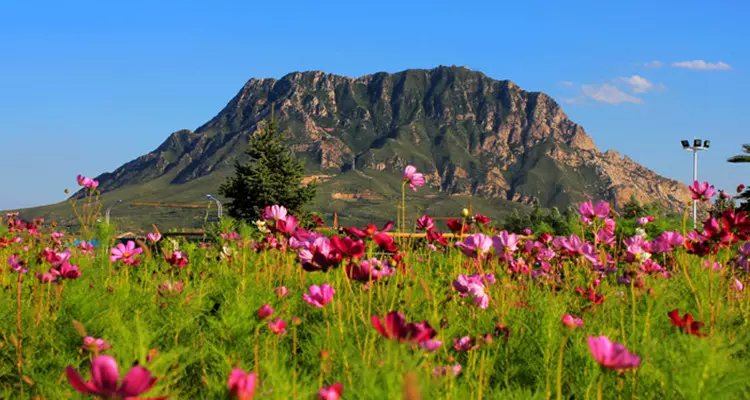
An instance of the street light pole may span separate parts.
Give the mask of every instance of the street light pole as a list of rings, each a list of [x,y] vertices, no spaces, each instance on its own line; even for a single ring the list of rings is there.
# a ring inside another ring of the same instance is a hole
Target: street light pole
[[[710,146],[710,141],[694,138],[692,145],[688,140],[682,140],[681,143],[684,150],[691,151],[693,154],[693,182],[696,182],[698,179],[698,152],[703,150],[707,150]],[[697,228],[697,200],[693,199],[692,202],[692,206],[693,228]]]
[[[108,226],[110,222],[110,213],[112,208],[116,205],[122,202],[123,201],[118,199],[107,208],[105,212],[105,221]]]
[[[206,194],[205,197],[211,200],[212,200],[216,203],[217,207],[217,211],[218,219],[220,220],[222,219],[223,209],[221,202],[210,194]]]

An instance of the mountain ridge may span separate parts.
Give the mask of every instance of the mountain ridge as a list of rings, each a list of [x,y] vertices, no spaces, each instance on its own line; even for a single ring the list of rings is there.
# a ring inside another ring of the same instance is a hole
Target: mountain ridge
[[[370,198],[390,199],[399,192],[400,171],[408,164],[413,164],[427,176],[429,195],[441,197],[486,198],[508,208],[515,204],[527,205],[537,201],[544,207],[567,207],[586,198],[605,199],[620,207],[633,196],[641,201],[655,201],[670,209],[681,209],[689,199],[688,187],[672,179],[665,178],[613,150],[601,152],[582,126],[570,120],[556,101],[542,92],[526,92],[510,80],[497,80],[467,68],[441,66],[431,69],[409,69],[394,73],[379,72],[354,78],[317,71],[291,72],[280,78],[250,78],[218,114],[196,129],[175,131],[156,149],[98,177],[103,194],[125,190],[137,192],[139,185],[150,183],[167,198],[172,190],[190,190],[191,182],[200,181],[204,190],[215,176],[215,189],[230,172],[235,161],[243,162],[248,136],[262,128],[273,111],[290,149],[305,160],[309,176],[327,176],[315,206],[329,212],[333,201],[349,201],[348,208],[355,209],[358,201],[373,201],[355,197],[363,188],[362,176],[378,177],[379,182],[367,181]]]

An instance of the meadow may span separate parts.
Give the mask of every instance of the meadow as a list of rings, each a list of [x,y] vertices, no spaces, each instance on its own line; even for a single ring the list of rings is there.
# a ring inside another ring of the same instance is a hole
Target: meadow
[[[98,222],[95,181],[78,179],[87,194],[75,206],[82,224],[79,232],[58,232],[54,224],[43,221],[23,221],[9,212],[0,235],[0,398],[71,399],[83,398],[258,399],[622,399],[740,399],[750,397],[748,331],[750,300],[746,290],[750,225],[744,213],[727,210],[717,218],[709,217],[699,229],[646,233],[654,218],[642,217],[635,235],[617,236],[615,215],[607,203],[582,203],[577,232],[565,237],[530,231],[511,233],[494,228],[496,221],[466,212],[446,225],[416,213],[405,203],[395,224],[346,228],[337,233],[307,229],[280,205],[266,208],[263,219],[252,225],[222,220],[203,241],[174,240],[153,231],[140,241],[117,241],[114,227]],[[699,201],[712,198],[711,188],[697,183],[690,189]],[[404,173],[404,190],[421,186],[418,172]],[[425,233],[424,237],[402,237],[389,235],[399,230]]]

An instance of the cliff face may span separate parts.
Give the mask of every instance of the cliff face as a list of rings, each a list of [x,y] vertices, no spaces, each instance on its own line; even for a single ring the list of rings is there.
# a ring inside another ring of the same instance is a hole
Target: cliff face
[[[621,205],[633,196],[643,201],[655,200],[670,208],[678,208],[690,197],[686,186],[658,175],[614,151],[600,152],[583,128],[569,120],[559,105],[544,93],[526,92],[510,81],[493,80],[481,73],[458,67],[440,67],[430,70],[408,70],[393,74],[381,73],[353,78],[313,71],[291,73],[280,79],[251,79],[218,115],[193,132],[186,130],[175,132],[156,150],[99,177],[103,191],[139,184],[170,174],[172,185],[178,185],[231,167],[236,160],[242,160],[248,136],[262,127],[270,115],[272,106],[280,127],[285,130],[290,149],[306,159],[310,175],[324,175],[334,182],[340,174],[350,170],[399,172],[406,164],[413,164],[426,173],[433,188],[447,195],[469,195],[526,202],[538,199],[543,206],[565,206],[589,197],[609,200]]]

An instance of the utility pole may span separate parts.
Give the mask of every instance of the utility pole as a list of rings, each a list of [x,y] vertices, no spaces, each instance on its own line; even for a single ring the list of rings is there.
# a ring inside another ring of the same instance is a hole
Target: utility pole
[[[694,138],[692,145],[689,140],[682,140],[681,143],[684,150],[691,151],[693,154],[693,182],[698,181],[698,152],[703,150],[707,150],[710,146],[710,140],[703,140]],[[693,199],[692,203],[693,225],[693,229],[697,228],[697,200]]]

